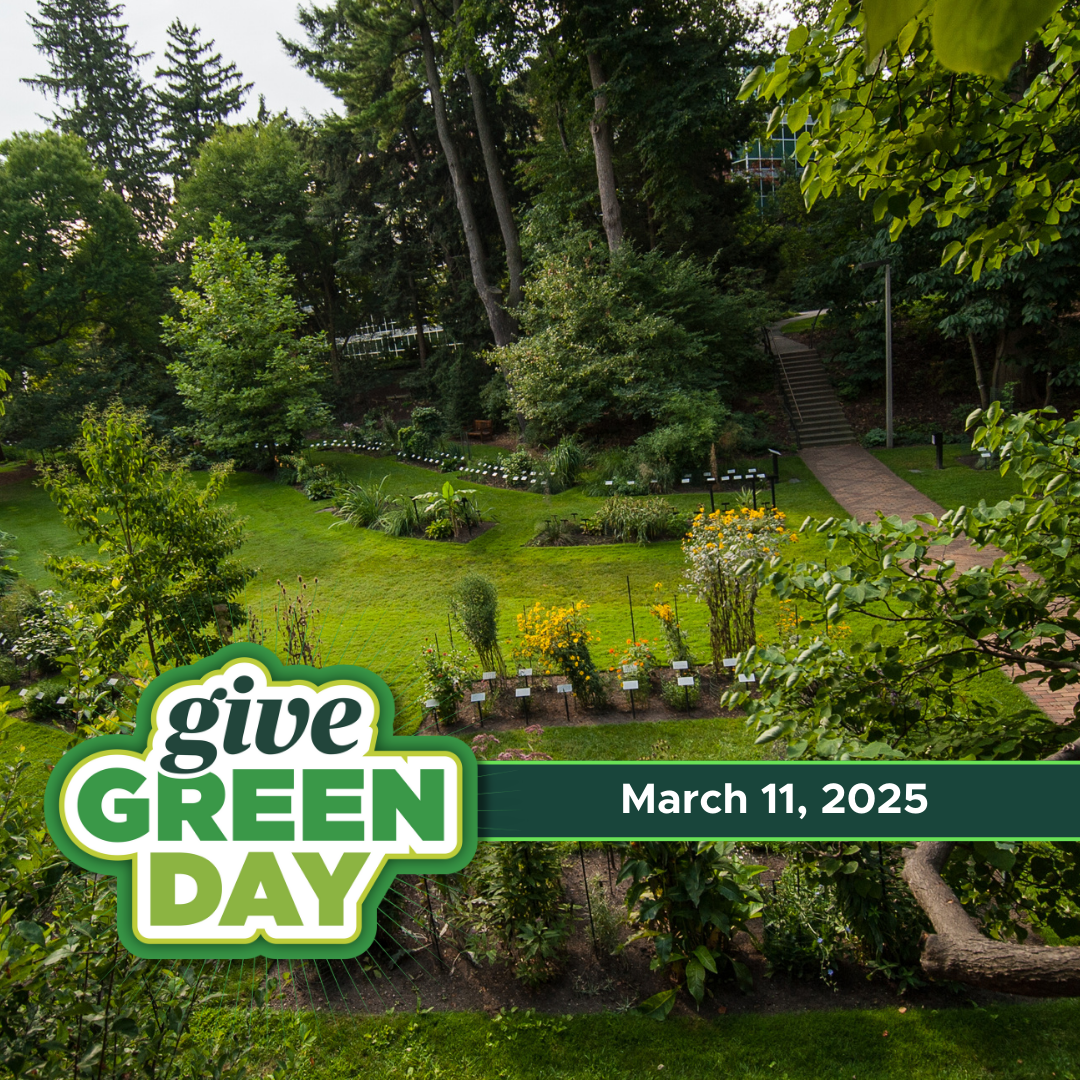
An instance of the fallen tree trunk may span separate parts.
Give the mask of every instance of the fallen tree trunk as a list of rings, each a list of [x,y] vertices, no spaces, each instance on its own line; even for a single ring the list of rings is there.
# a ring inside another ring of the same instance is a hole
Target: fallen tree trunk
[[[917,901],[929,918],[936,933],[924,936],[921,960],[922,969],[932,978],[952,980],[985,989],[1016,994],[1051,997],[1080,995],[1080,947],[1028,946],[989,939],[981,933],[952,890],[941,877],[941,873],[955,846],[952,842],[920,842],[906,854],[902,876]],[[1065,750],[1075,750],[1078,744],[1073,744]]]

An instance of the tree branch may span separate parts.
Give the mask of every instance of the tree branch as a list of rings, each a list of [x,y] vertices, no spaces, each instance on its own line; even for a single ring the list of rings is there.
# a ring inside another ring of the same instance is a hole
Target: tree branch
[[[982,935],[953,892],[940,875],[955,846],[952,842],[921,842],[907,851],[902,875],[916,900],[929,918],[936,932],[923,938],[921,966],[930,978],[947,979],[994,991],[1034,996],[1080,996],[1080,946],[1029,946],[990,939]],[[1064,748],[1045,760],[1080,760],[1079,741]]]

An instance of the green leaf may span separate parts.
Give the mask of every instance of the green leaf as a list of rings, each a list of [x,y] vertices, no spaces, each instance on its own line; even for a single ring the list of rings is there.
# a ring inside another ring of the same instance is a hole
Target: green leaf
[[[955,71],[970,72],[1005,79],[1020,55],[1025,42],[1040,28],[1061,5],[1062,0],[935,0],[932,24],[932,39],[937,58],[946,67]]]
[[[705,969],[698,959],[690,959],[686,965],[686,972],[687,988],[699,1006],[704,996],[705,984]]]
[[[671,1011],[675,1003],[676,991],[672,989],[660,992],[649,998],[638,1006],[637,1011],[650,1018],[660,1021],[664,1020]]]
[[[18,933],[27,940],[34,944],[41,946],[45,945],[45,939],[42,927],[34,921],[26,920],[16,923],[15,928]]]
[[[759,65],[750,72],[743,81],[738,92],[738,98],[741,100],[745,99],[763,79],[766,73],[764,68]]]
[[[927,0],[863,0],[863,11],[865,16],[864,47],[867,61],[873,60],[887,44],[894,40],[902,28],[926,6]]]
[[[694,955],[705,968],[712,973],[716,974],[718,970],[713,956],[706,946],[700,945],[694,951]]]
[[[794,53],[803,47],[809,38],[809,31],[806,26],[800,25],[792,29],[788,36],[786,47],[787,54]]]

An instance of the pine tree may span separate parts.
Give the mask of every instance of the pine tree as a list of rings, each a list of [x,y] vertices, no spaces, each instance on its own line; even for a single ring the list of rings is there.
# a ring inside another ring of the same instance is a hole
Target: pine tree
[[[127,25],[120,22],[122,7],[103,0],[40,0],[38,16],[30,16],[30,24],[37,39],[36,49],[48,58],[50,73],[22,80],[54,100],[58,108],[51,121],[59,131],[82,137],[94,162],[104,172],[109,185],[123,196],[146,227],[152,227],[162,219],[164,207],[163,193],[157,178],[163,164],[163,154],[156,145],[157,127],[156,104],[140,73],[140,65],[151,54],[137,53],[127,38]]]
[[[253,84],[242,82],[242,75],[233,63],[223,64],[221,53],[211,54],[214,42],[199,43],[199,27],[187,27],[177,18],[168,28],[168,42],[165,52],[166,67],[157,69],[154,75],[165,83],[165,89],[158,87],[154,92],[158,105],[163,139],[168,149],[167,169],[175,184],[190,174],[192,163],[199,149],[228,116],[242,108],[247,93]]]

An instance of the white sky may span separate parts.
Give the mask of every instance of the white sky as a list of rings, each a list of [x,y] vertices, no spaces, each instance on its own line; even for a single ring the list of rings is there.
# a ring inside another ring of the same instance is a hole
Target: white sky
[[[144,78],[151,80],[156,65],[163,62],[167,26],[175,18],[200,28],[202,41],[213,40],[225,63],[235,62],[247,82],[254,82],[243,117],[256,113],[259,92],[264,94],[271,113],[285,109],[300,119],[306,110],[317,117],[336,107],[336,99],[312,78],[294,68],[278,42],[277,34],[303,39],[296,20],[297,0],[131,0],[124,5],[123,20],[129,25],[128,38],[140,52],[154,52],[144,69]],[[18,130],[40,130],[47,126],[37,114],[52,115],[51,101],[18,81],[22,78],[47,72],[46,58],[35,50],[35,39],[26,15],[37,10],[36,0],[0,0],[0,139]]]

